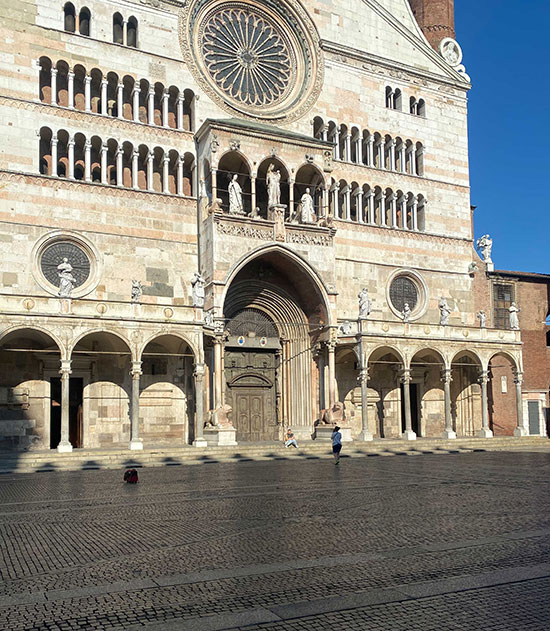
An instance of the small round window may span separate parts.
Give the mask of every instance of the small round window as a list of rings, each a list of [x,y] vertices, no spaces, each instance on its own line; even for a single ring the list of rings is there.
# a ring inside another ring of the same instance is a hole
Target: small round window
[[[91,267],[90,260],[84,250],[74,243],[70,241],[57,241],[45,248],[40,258],[40,268],[45,278],[54,286],[59,286],[60,282],[60,265],[70,266],[70,272],[74,280],[72,285],[76,288],[81,286],[89,279]]]
[[[409,277],[401,276],[393,280],[390,286],[390,299],[393,306],[397,311],[402,312],[406,303],[408,304],[411,311],[413,312],[418,303],[418,290],[416,285]]]

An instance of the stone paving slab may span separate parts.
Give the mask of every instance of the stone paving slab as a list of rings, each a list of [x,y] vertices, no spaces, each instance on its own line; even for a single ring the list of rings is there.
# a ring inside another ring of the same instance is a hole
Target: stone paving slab
[[[123,485],[119,471],[10,475],[0,477],[0,628],[16,631],[171,628],[202,631],[228,629],[431,629],[478,629],[475,617],[460,618],[469,601],[457,598],[466,590],[481,607],[486,629],[538,629],[544,616],[549,624],[548,606],[533,598],[528,585],[541,592],[550,573],[550,455],[541,453],[471,453],[440,456],[346,459],[337,468],[327,459],[220,464],[213,467],[167,467],[141,470],[139,485]],[[496,605],[509,610],[516,626],[507,626],[500,620]],[[445,613],[448,599],[456,599],[454,617]],[[490,593],[495,604],[483,599]],[[523,626],[516,625],[521,611]]]

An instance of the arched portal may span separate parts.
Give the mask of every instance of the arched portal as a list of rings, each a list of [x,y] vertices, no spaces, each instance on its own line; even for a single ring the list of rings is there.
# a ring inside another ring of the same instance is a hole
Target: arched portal
[[[59,378],[61,352],[58,344],[48,333],[32,328],[23,328],[10,331],[0,337],[0,451],[56,448],[61,438],[60,414],[59,423],[54,432],[50,432],[50,411],[53,406],[61,410],[61,397],[52,398],[55,394],[53,381]]]
[[[489,423],[494,436],[513,436],[518,424],[517,407],[517,396],[515,384],[515,378],[516,366],[506,354],[500,353],[493,356],[489,362],[488,405]]]
[[[374,437],[385,438],[399,438],[402,434],[404,427],[403,419],[402,388],[400,381],[400,375],[404,367],[404,360],[396,349],[389,347],[381,347],[374,350],[368,358],[369,390],[369,408],[371,403],[375,409],[376,424],[373,430]]]
[[[445,429],[445,402],[444,387],[442,379],[442,372],[445,367],[444,361],[439,352],[431,349],[427,349],[416,352],[411,361],[411,382],[410,386],[411,402],[411,416],[413,431],[420,437],[440,437]]]
[[[482,428],[482,392],[479,379],[482,375],[482,363],[476,355],[468,351],[464,351],[457,354],[452,361],[451,404],[451,414],[457,436],[475,436]]]
[[[277,440],[281,438],[285,427],[291,426],[298,437],[311,437],[313,424],[319,413],[319,372],[313,359],[312,350],[324,333],[328,318],[326,298],[313,271],[282,248],[276,247],[262,253],[240,267],[233,277],[226,292],[223,309],[228,335],[225,345],[223,385],[224,400],[233,407],[233,422],[237,430],[237,441]]]

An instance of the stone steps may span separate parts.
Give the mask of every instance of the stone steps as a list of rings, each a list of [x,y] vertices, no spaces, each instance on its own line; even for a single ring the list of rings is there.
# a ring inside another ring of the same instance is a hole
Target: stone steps
[[[250,460],[299,459],[331,457],[330,444],[310,442],[297,449],[284,447],[281,443],[245,444],[239,446],[198,448],[189,446],[152,448],[141,451],[132,451],[124,449],[79,449],[69,453],[58,454],[55,450],[15,453],[0,453],[0,473],[28,473],[46,471],[63,471],[97,469],[119,469],[132,466],[138,467],[173,466],[188,464],[203,464],[213,462],[234,462]],[[350,457],[410,455],[421,455],[427,453],[466,453],[478,450],[485,451],[550,451],[550,441],[544,437],[498,437],[490,439],[466,438],[453,440],[435,439],[421,439],[412,442],[388,439],[365,442],[345,443],[343,454]]]

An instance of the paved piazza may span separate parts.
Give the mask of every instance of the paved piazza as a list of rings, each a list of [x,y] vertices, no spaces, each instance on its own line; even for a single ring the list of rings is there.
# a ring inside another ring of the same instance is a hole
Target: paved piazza
[[[0,629],[89,629],[272,630],[364,629],[369,630],[543,630],[550,626],[550,532],[549,453],[474,453],[470,454],[347,458],[336,468],[329,458],[169,467],[141,470],[139,485],[124,485],[121,471],[91,471],[1,476],[1,591]]]

